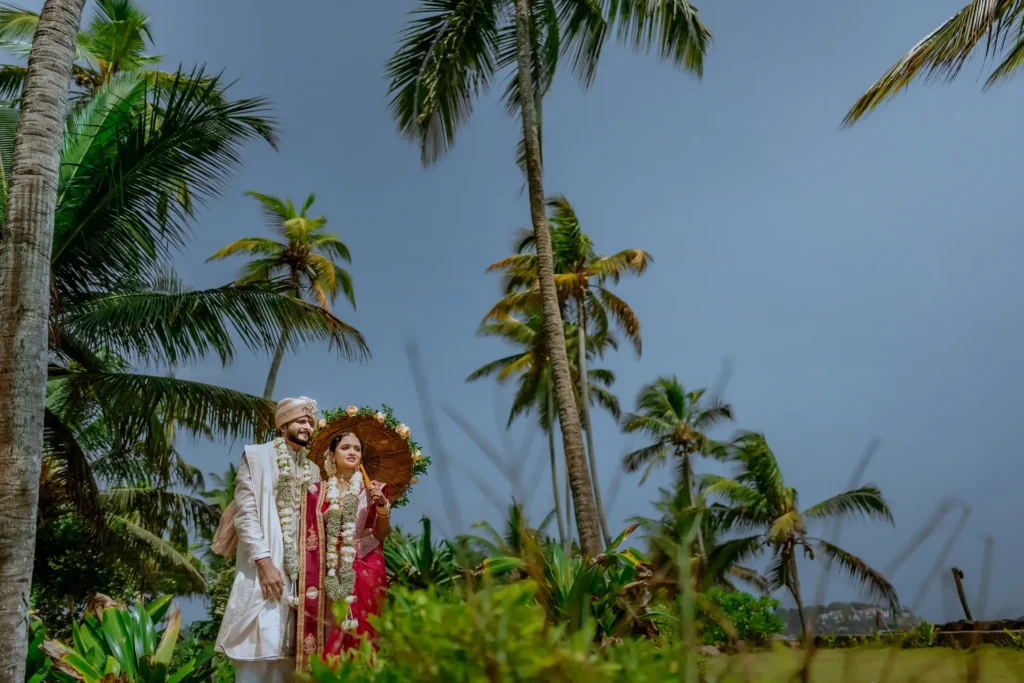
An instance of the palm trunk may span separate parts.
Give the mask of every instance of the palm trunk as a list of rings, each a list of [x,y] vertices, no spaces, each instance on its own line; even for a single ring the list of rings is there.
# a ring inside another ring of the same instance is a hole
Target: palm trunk
[[[567,462],[565,464],[565,499],[566,503],[565,507],[566,529],[566,545],[564,549],[568,556],[571,551],[571,547],[573,539],[573,525],[572,516],[573,504],[569,479]]]
[[[84,0],[46,0],[39,18],[30,53],[13,156],[5,230],[0,245],[0,451],[0,515],[4,520],[0,527],[0,682],[23,682],[29,622],[28,609],[34,554],[43,439],[43,424],[48,352],[48,323],[50,312],[50,271],[61,149],[68,111],[68,93]]]
[[[688,497],[688,506],[692,508],[696,506],[697,497],[695,487],[695,481],[690,454],[684,451],[682,454],[682,461],[683,475],[682,480],[679,485],[684,486]],[[701,519],[697,519],[696,539],[701,560],[701,566],[704,567],[707,559]]]
[[[272,401],[273,392],[275,387],[278,374],[286,350],[287,342],[287,329],[284,329],[272,360],[265,387],[263,398],[268,401]]]
[[[612,540],[609,531],[600,491],[599,479],[594,446],[590,408],[589,385],[586,366],[586,329],[587,321],[583,298],[578,295],[577,299],[579,348],[578,353],[578,365],[581,412],[585,431],[589,465],[600,526],[605,542],[606,547],[610,545]]]
[[[567,467],[582,551],[592,556],[601,553],[601,539],[597,512],[584,452],[581,426],[578,412],[575,408],[574,392],[569,367],[557,292],[555,288],[552,246],[546,218],[540,150],[537,122],[536,99],[532,73],[530,0],[515,0],[515,10],[518,76],[526,157],[528,190],[538,265],[538,280],[542,303],[545,338],[549,341],[552,372]]]
[[[283,326],[280,340],[276,349],[268,375],[263,398],[271,402],[278,374],[287,346],[288,328]],[[292,297],[298,299],[301,295],[298,273],[293,270],[290,277],[291,291],[290,293]]]
[[[556,451],[554,437],[554,397],[549,383],[547,394],[548,418],[547,431],[554,501],[554,507],[557,520],[560,544],[564,547],[566,546],[566,529],[562,515],[558,483],[558,471],[556,459]]]
[[[790,557],[787,561],[790,566],[790,577],[789,588],[793,596],[797,606],[798,614],[804,639],[804,647],[813,647],[813,637],[809,630],[802,600],[799,580],[795,557]]]

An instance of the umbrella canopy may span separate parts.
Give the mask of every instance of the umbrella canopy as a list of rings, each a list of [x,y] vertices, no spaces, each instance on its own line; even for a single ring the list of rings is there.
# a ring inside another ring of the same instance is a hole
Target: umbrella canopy
[[[413,474],[412,451],[407,439],[402,436],[372,415],[362,416],[343,415],[334,419],[319,430],[309,448],[308,456],[320,469],[322,478],[327,478],[323,466],[332,439],[339,434],[350,431],[362,441],[362,465],[371,479],[388,485],[388,497],[391,502],[397,500],[408,487]]]

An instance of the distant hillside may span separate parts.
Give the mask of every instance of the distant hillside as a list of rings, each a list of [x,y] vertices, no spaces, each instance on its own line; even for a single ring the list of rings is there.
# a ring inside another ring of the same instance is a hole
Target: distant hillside
[[[859,634],[869,634],[876,630],[900,630],[916,627],[922,620],[908,610],[903,610],[896,620],[889,609],[866,603],[841,603],[837,602],[822,606],[818,605],[806,608],[807,618],[815,618],[815,632],[820,635]],[[798,612],[795,608],[779,608],[775,613],[785,622],[785,635],[795,637],[801,630]],[[879,613],[881,617],[881,627],[877,626]]]

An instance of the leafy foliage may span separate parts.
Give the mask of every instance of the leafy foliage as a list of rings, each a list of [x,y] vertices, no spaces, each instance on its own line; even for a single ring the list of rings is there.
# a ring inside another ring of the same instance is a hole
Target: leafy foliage
[[[986,81],[985,89],[1011,77],[1024,62],[1024,3],[1019,0],[973,0],[961,10],[918,42],[860,97],[844,118],[844,125],[852,125],[866,114],[908,87],[915,78],[951,81],[958,75],[970,56],[980,50],[986,60],[992,58],[999,62]]]
[[[486,93],[501,71],[508,71],[508,86],[503,97],[508,113],[517,114],[521,95],[518,84],[514,17],[512,0],[420,0],[401,36],[398,48],[386,67],[391,113],[403,135],[419,144],[423,165],[433,164],[453,146],[458,129],[470,119],[476,98]],[[699,76],[703,70],[703,58],[712,36],[699,18],[695,7],[686,0],[619,0],[610,3],[587,0],[543,0],[532,3],[530,32],[535,95],[539,101],[550,87],[559,65],[565,64],[585,87],[593,82],[602,48],[611,36],[638,51],[656,51],[662,59]]]
[[[663,465],[671,454],[678,458],[679,475],[676,481],[681,485],[693,478],[690,456],[699,454],[715,456],[719,454],[719,446],[705,432],[720,423],[733,420],[734,412],[732,406],[717,399],[705,401],[705,388],[687,392],[676,376],[658,378],[641,389],[637,398],[637,411],[623,417],[623,430],[628,433],[639,432],[652,439],[653,443],[625,456],[622,463],[627,471],[632,472],[646,466],[642,481],[646,480],[655,467]]]
[[[538,599],[551,623],[565,626],[571,632],[592,631],[597,638],[623,638],[634,632],[653,633],[653,626],[646,606],[652,597],[647,582],[651,575],[644,556],[634,549],[619,550],[619,546],[637,529],[635,525],[625,530],[598,558],[568,557],[560,546],[554,543],[540,544],[534,532],[523,533],[516,542],[519,547],[516,555],[498,555],[487,558],[483,565],[486,575],[499,576],[511,571],[528,578],[540,587]]]
[[[212,646],[199,655],[172,671],[170,665],[179,634],[180,616],[177,606],[171,606],[171,596],[165,596],[145,606],[138,603],[129,608],[113,606],[103,609],[99,615],[88,614],[73,628],[73,647],[49,640],[42,647],[61,680],[80,680],[89,683],[104,683],[110,680],[130,682],[138,680],[147,683],[199,683],[209,675],[211,668]],[[166,615],[167,621],[163,630],[157,627]]]
[[[740,641],[755,645],[767,645],[774,635],[782,633],[784,629],[784,623],[775,613],[780,601],[766,596],[755,597],[748,593],[717,588],[712,588],[703,593],[703,600],[698,603],[698,619],[702,627],[702,639],[705,644],[714,645],[729,644],[733,640],[726,629],[727,625]]]
[[[513,680],[528,683],[597,680],[619,683],[652,683],[680,679],[689,670],[698,675],[698,656],[683,647],[658,648],[651,640],[628,640],[599,649],[593,648],[594,628],[573,633],[562,627],[551,628],[539,603],[540,588],[530,580],[509,584],[489,587],[469,593],[451,592],[394,590],[392,603],[377,622],[380,650],[375,654],[368,644],[350,660],[341,662],[336,669],[314,663],[313,680],[324,682],[372,683],[402,683],[412,680],[437,683],[453,681],[496,681]]]
[[[421,520],[422,532],[418,538],[410,535],[405,535],[396,527],[384,542],[384,554],[390,586],[400,586],[413,590],[423,590],[450,585],[460,574],[460,568],[456,558],[456,550],[446,538],[435,544],[431,538],[431,520],[424,516]]]

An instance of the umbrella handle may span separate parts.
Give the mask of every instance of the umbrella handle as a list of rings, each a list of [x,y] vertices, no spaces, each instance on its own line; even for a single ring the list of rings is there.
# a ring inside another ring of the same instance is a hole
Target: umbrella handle
[[[368,490],[372,481],[368,475],[362,463],[360,463],[360,471],[362,475],[363,479],[365,483],[365,488]]]

